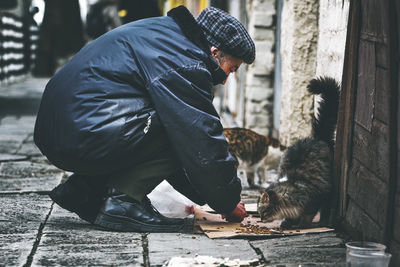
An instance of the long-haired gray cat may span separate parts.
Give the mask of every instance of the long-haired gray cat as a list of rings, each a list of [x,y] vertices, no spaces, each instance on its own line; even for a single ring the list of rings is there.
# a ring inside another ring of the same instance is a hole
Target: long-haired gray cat
[[[280,182],[273,184],[261,194],[258,203],[258,212],[262,220],[267,222],[279,219],[284,219],[281,224],[281,228],[303,227],[307,227],[311,226],[312,221],[317,212],[321,210],[320,224],[325,224],[329,218],[329,202],[331,191],[332,167],[334,140],[334,136],[337,118],[340,86],[333,78],[325,77],[310,80],[308,87],[309,92],[316,95],[320,93],[322,98],[318,111],[319,115],[318,118],[313,117],[312,127],[313,131],[312,136],[298,141],[289,147],[282,156],[279,168],[279,172]]]

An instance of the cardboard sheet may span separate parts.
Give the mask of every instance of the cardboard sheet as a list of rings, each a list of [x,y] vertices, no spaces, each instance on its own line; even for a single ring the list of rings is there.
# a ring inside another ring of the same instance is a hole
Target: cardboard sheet
[[[195,208],[195,224],[199,226],[202,231],[210,238],[259,238],[268,238],[288,236],[309,233],[317,233],[333,231],[335,229],[327,228],[313,228],[307,229],[285,230],[282,231],[278,230],[280,222],[279,220],[269,223],[264,223],[257,217],[250,216],[245,218],[242,223],[227,222],[226,220],[222,219],[220,214],[213,214],[204,210],[203,208]],[[249,227],[265,227],[270,229],[269,233],[260,233],[246,232]]]

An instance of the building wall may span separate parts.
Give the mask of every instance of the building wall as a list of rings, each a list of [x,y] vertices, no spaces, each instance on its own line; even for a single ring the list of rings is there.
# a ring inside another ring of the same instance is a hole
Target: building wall
[[[247,65],[243,64],[235,73],[230,74],[226,84],[219,89],[223,91],[222,107],[228,107],[229,109],[235,117],[235,124],[229,124],[225,126],[229,127],[237,126],[242,127],[244,122],[245,100],[245,91],[246,73]],[[248,22],[247,23],[246,4],[246,0],[232,0],[227,2],[227,12],[237,19],[247,28]]]
[[[5,9],[0,9],[0,85],[14,83],[26,78],[26,76],[32,69],[36,54],[38,35],[38,28],[28,16],[27,10],[30,4],[29,0],[21,0],[14,2],[18,5],[16,7]]]
[[[315,76],[316,70],[317,45],[318,33],[318,22],[319,0],[285,0],[283,5],[282,16],[281,48],[282,66],[282,96],[281,105],[280,128],[279,130],[281,143],[286,146],[293,144],[298,139],[308,136],[311,132],[311,123],[310,114],[312,111],[313,98],[307,93],[306,87],[309,81]]]
[[[253,0],[247,2],[247,11],[249,18],[248,30],[255,43],[256,49],[256,57],[255,62],[248,67],[246,81],[246,88],[245,99],[246,103],[245,110],[245,127],[252,129],[261,134],[269,135],[272,127],[273,101],[273,78],[274,68],[275,26],[276,0]]]
[[[327,1],[321,1],[319,9],[319,31],[318,38],[317,61],[316,76],[327,75],[341,81],[342,77],[344,57],[347,28],[349,7],[350,0],[329,0]]]
[[[341,83],[343,72],[343,67],[345,50],[347,29],[349,8],[350,0],[329,0],[327,1],[321,1],[319,9],[319,32],[318,37],[317,60],[316,76],[327,76],[335,78],[339,82]],[[314,103],[315,108],[317,107],[319,98],[317,96]]]

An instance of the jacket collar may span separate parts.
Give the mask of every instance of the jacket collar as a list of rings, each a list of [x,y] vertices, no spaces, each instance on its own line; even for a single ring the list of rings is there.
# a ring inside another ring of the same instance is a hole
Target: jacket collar
[[[171,16],[181,29],[185,36],[192,42],[207,54],[207,58],[205,62],[207,68],[211,73],[213,80],[214,85],[222,83],[227,77],[226,73],[222,70],[216,62],[211,56],[210,49],[207,41],[200,27],[197,23],[193,16],[186,7],[180,6],[170,10],[166,15]]]

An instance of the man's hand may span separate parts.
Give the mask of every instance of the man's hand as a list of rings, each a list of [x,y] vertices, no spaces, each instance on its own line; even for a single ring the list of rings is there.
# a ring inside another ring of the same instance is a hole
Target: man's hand
[[[243,221],[244,218],[247,217],[247,213],[245,209],[244,202],[240,201],[237,205],[235,209],[229,214],[221,214],[222,219],[225,219],[230,222],[239,222]]]

